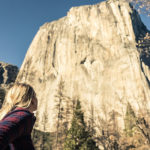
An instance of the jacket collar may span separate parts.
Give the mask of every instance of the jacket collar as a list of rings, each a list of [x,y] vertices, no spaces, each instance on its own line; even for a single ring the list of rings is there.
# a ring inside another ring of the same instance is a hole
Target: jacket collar
[[[14,112],[24,111],[32,115],[34,119],[35,120],[36,120],[36,116],[35,118],[34,113],[32,113],[28,110],[25,108],[20,107],[16,107],[16,108],[12,110],[5,115],[2,120],[11,114],[16,113]]]

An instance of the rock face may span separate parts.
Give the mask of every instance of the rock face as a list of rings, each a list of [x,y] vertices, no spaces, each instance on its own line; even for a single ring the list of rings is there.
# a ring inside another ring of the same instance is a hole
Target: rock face
[[[16,78],[19,70],[18,71],[18,67],[13,65],[1,62],[0,63],[0,85],[4,84],[7,85],[15,81]]]
[[[13,84],[14,83],[17,76],[19,70],[18,67],[7,63],[1,62],[0,63],[0,108],[2,104],[5,96],[5,94],[7,91]]]
[[[44,24],[39,30],[32,42],[27,53],[17,78],[18,81],[30,83],[35,89],[37,93],[38,101],[37,119],[35,127],[38,130],[46,132],[56,132],[57,128],[56,123],[58,119],[58,110],[55,109],[58,101],[56,96],[60,88],[58,85],[63,82],[64,83],[63,94],[68,97],[70,103],[76,96],[80,99],[86,122],[88,123],[92,114],[96,133],[98,136],[98,128],[101,118],[107,122],[108,122],[111,112],[117,112],[116,125],[120,130],[124,129],[124,118],[126,111],[126,107],[129,102],[136,114],[144,114],[145,118],[150,112],[150,92],[149,88],[150,84],[150,73],[148,64],[143,60],[147,57],[141,57],[140,47],[137,47],[138,40],[144,38],[144,37],[148,31],[142,22],[138,14],[129,3],[121,1],[111,1],[111,0],[94,5],[91,5],[71,8],[66,17],[65,17],[53,22]],[[65,111],[65,109],[67,104],[64,100],[61,104]],[[149,50],[149,46],[145,47]]]

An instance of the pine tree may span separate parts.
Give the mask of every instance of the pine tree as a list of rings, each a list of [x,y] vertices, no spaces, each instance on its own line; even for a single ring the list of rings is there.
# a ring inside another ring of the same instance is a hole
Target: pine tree
[[[136,124],[136,117],[134,111],[131,106],[129,102],[127,105],[127,107],[125,117],[125,121],[124,119],[125,123],[125,131],[128,137],[129,135],[130,137],[133,136],[134,130],[134,128]]]
[[[132,5],[136,8],[139,13],[146,14],[148,16],[150,16],[150,1],[148,0],[127,0],[127,1],[132,3]]]
[[[56,97],[57,98],[56,101],[56,106],[57,114],[56,118],[57,116],[56,127],[57,128],[56,135],[56,149],[60,149],[57,147],[61,147],[62,143],[62,138],[61,140],[62,136],[62,122],[64,114],[63,101],[64,97],[63,95],[64,85],[64,81],[61,80],[63,79],[61,79],[58,86],[58,89]]]
[[[57,94],[55,95],[56,99],[55,98],[56,105],[55,103],[56,116],[57,120],[56,121],[56,140],[55,149],[62,149],[63,147],[64,140],[66,139],[68,128],[69,118],[71,113],[70,108],[70,104],[71,100],[70,97],[66,96],[65,93],[65,84],[62,78],[61,79],[58,85],[58,87]]]
[[[84,121],[84,115],[81,109],[80,101],[78,99],[76,105],[73,116],[73,119],[72,120],[70,129],[68,131],[67,137],[65,141],[64,148],[64,150],[98,150],[98,149],[95,142],[92,138],[92,137],[88,131],[86,129],[86,125]]]

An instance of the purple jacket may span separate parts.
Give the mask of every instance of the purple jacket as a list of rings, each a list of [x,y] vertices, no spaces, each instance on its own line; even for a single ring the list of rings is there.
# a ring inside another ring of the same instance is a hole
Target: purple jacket
[[[36,118],[33,113],[30,112],[24,108],[18,107],[16,109],[8,113],[0,122],[0,150],[35,150],[31,139],[31,132],[33,128]]]

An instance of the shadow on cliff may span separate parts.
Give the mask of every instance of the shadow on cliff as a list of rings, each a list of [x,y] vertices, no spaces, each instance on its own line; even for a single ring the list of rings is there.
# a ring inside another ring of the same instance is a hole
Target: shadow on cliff
[[[143,73],[146,79],[149,86],[150,88],[150,81],[145,73],[142,63],[146,65],[150,70],[150,32],[147,28],[143,23],[141,20],[141,19],[137,11],[135,10],[134,9],[132,14],[130,14],[131,16],[133,28],[135,34],[137,45],[137,49],[139,53],[140,61],[140,66]],[[130,3],[130,6],[133,10],[133,7]]]

